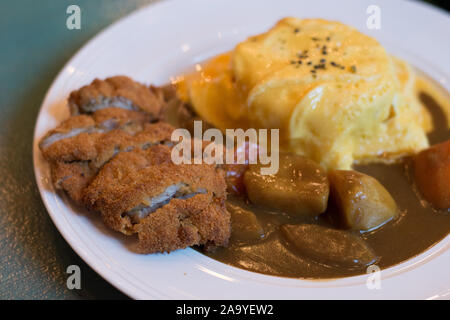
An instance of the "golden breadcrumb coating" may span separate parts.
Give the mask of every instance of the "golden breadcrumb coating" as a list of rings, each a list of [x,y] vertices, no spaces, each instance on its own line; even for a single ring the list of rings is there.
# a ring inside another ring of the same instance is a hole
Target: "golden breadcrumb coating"
[[[53,183],[56,189],[61,189],[67,192],[68,195],[78,204],[82,204],[83,191],[89,184],[95,176],[96,170],[91,169],[88,162],[76,162],[72,163],[60,162],[56,162],[51,164],[51,174]]]
[[[212,165],[176,165],[171,162],[169,146],[158,145],[145,150],[120,154],[107,164],[84,191],[84,200],[87,207],[91,209],[100,211],[105,224],[114,229],[127,234],[137,233],[139,240],[139,251],[148,253],[170,251],[187,246],[211,243],[218,246],[226,245],[230,232],[230,217],[224,206],[226,197],[226,185],[222,171],[217,169]],[[180,185],[188,188],[189,198],[168,197],[167,203],[149,213],[138,222],[134,222],[128,213],[140,206],[150,205],[151,201],[161,195],[170,187]],[[164,232],[155,230],[166,225]],[[155,232],[160,236],[154,237]]]
[[[97,111],[90,116],[85,115],[73,116],[51,131],[41,140],[40,147],[43,154],[46,159],[51,162],[56,161],[93,161],[99,166],[103,164],[112,154],[128,149],[136,147],[142,147],[147,144],[158,143],[162,141],[170,141],[171,135],[174,128],[164,122],[149,123],[147,117],[138,112],[114,108],[109,108]]]
[[[40,146],[43,156],[50,164],[52,171],[52,179],[56,188],[65,190],[79,204],[81,191],[91,181],[90,177],[95,176],[101,167],[112,158],[118,154],[140,148],[146,148],[157,143],[170,143],[171,134],[174,128],[164,122],[148,123],[149,117],[138,112],[116,108],[100,109],[91,115],[85,115],[73,116],[51,131],[41,140]],[[79,176],[82,172],[84,176]],[[85,171],[89,170],[89,174]]]
[[[96,79],[89,85],[84,86],[78,90],[71,92],[69,99],[69,106],[72,114],[74,115],[86,113],[90,113],[99,109],[107,107],[117,107],[132,110],[144,111],[154,119],[158,118],[159,114],[165,103],[163,92],[152,87],[148,87],[144,85],[134,81],[128,77],[124,76],[114,76],[104,80]]]
[[[164,119],[171,111],[167,107],[179,108],[181,104],[175,97],[173,87],[146,87],[126,77],[114,77],[103,80],[94,80],[92,84],[72,93],[68,101],[73,115],[43,137],[39,145],[44,157],[50,164],[52,180],[56,188],[64,190],[75,202],[100,213],[105,224],[113,229],[128,235],[138,235],[137,251],[142,253],[167,252],[194,245],[215,246],[227,246],[231,231],[230,215],[225,207],[226,187],[223,171],[214,165],[200,164],[174,164],[171,159],[172,145],[171,137],[174,127],[163,121],[151,123],[158,119]],[[183,107],[186,120],[192,118],[192,114]]]
[[[230,215],[223,204],[217,204],[213,203],[199,211],[195,210],[195,206],[194,201],[189,201],[174,199],[162,209],[158,209],[155,213],[148,216],[140,223],[134,226],[134,229],[138,234],[139,241],[137,250],[142,253],[163,252],[169,252],[177,249],[200,244],[202,245],[227,246],[231,231],[230,221]],[[196,200],[202,201],[199,196]]]

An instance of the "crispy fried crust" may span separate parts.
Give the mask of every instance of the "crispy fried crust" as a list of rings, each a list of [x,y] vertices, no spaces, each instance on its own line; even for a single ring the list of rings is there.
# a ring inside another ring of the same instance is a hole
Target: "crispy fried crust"
[[[64,163],[66,162],[56,162],[51,164],[52,181],[54,185],[57,189],[61,189],[66,191],[69,196],[78,204],[82,204],[83,191],[89,184],[95,176],[96,171],[91,169],[88,162]]]
[[[156,123],[158,124],[148,124],[142,132],[137,135],[133,136],[121,130],[115,130],[103,135],[95,134],[95,136],[83,134],[75,138],[68,138],[66,142],[61,142],[58,148],[51,150],[54,152],[44,152],[45,156],[49,162],[52,174],[52,179],[56,187],[66,191],[77,203],[81,204],[81,194],[83,190],[92,180],[106,163],[115,157],[125,158],[133,151],[132,157],[144,151],[148,145],[149,146],[160,143],[167,143],[170,136],[170,132],[174,129],[165,124]]]
[[[170,148],[166,146],[156,146],[144,151],[125,153],[115,158],[108,163],[84,192],[84,201],[89,208],[100,211],[105,224],[114,229],[127,234],[137,233],[139,240],[138,250],[145,253],[170,251],[196,244],[212,243],[218,246],[226,245],[230,232],[230,217],[224,205],[226,197],[226,186],[222,172],[211,165],[174,165],[170,159]],[[138,206],[146,203],[147,199],[162,194],[167,187],[180,183],[186,184],[193,190],[203,189],[207,191],[187,199],[171,199],[169,203],[151,213],[138,223],[134,224],[126,213]]]
[[[106,225],[128,235],[137,234],[139,240],[137,250],[142,253],[167,252],[193,245],[205,245],[222,246],[227,245],[230,234],[230,215],[225,208],[226,188],[223,171],[212,165],[174,165],[171,159],[172,146],[171,137],[174,128],[165,122],[150,123],[157,118],[161,119],[167,110],[167,100],[177,104],[172,88],[145,87],[125,77],[115,77],[104,80],[95,80],[92,84],[72,93],[69,102],[73,116],[51,131],[41,140],[40,147],[43,155],[50,164],[53,182],[56,188],[64,190],[74,201],[100,213]]]
[[[169,204],[150,215],[140,223],[135,225],[133,230],[137,232],[139,240],[138,247],[138,251],[143,253],[164,252],[169,252],[181,248],[194,245],[201,245],[212,244],[216,246],[227,246],[231,231],[230,224],[230,215],[223,204],[219,203],[212,203],[200,210],[199,211],[194,202],[201,202],[200,194],[197,199],[189,201],[174,199]]]
[[[99,108],[111,106],[142,111],[150,115],[153,119],[157,119],[164,104],[164,100],[163,93],[159,91],[134,81],[126,76],[114,76],[104,80],[96,79],[89,85],[83,87],[71,93],[69,99],[69,106],[72,114],[74,115],[92,112]]]
[[[42,139],[40,145],[43,156],[50,162],[53,182],[57,188],[65,190],[76,202],[80,203],[82,190],[86,187],[104,164],[114,157],[122,152],[128,152],[135,149],[144,149],[152,145],[160,143],[169,143],[173,127],[165,123],[149,123],[149,117],[143,113],[116,108],[107,108],[96,111],[91,115],[73,116],[51,131]],[[70,133],[75,130],[75,134]],[[49,143],[49,139],[54,142]],[[83,173],[83,178],[79,175]]]
[[[56,128],[48,132],[41,140],[39,145],[44,157],[50,161],[63,161],[90,160],[96,155],[95,146],[99,138],[103,137],[105,133],[118,129],[130,134],[134,134],[142,130],[150,118],[146,115],[138,112],[116,108],[107,108],[95,112],[91,116],[85,115],[73,116],[63,122]]]
[[[148,117],[137,112],[115,108],[109,108],[96,111],[90,116],[84,115],[74,116],[65,121],[58,127],[50,132],[41,140],[40,147],[44,157],[50,162],[61,161],[69,162],[76,161],[93,161],[97,166],[101,166],[111,157],[118,152],[132,150],[129,148],[143,147],[147,144],[159,143],[163,141],[170,141],[171,135],[174,128],[164,122],[148,123]],[[59,139],[50,144],[48,141],[52,139],[56,135]]]
[[[90,185],[84,192],[84,202],[87,207],[92,210],[99,211],[112,203],[117,195],[120,197],[121,188],[127,188],[127,186],[133,183],[133,178],[139,170],[151,166],[156,166],[162,164],[171,162],[170,154],[171,150],[168,146],[160,145],[156,145],[146,150],[139,149],[129,152],[121,153],[104,166]],[[119,227],[112,227],[115,229],[122,229]]]
[[[111,120],[111,119],[115,121],[119,127],[126,127],[126,125],[136,124],[137,125],[150,122],[151,118],[148,114],[137,111],[129,110],[113,107],[106,108],[95,111],[92,115],[93,120],[98,124],[104,123]]]

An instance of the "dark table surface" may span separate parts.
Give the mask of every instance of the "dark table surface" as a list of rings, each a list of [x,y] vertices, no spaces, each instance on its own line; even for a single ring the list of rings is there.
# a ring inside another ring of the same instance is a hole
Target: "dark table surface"
[[[154,0],[23,0],[7,1],[0,1],[0,215],[0,299],[119,299],[128,298],[106,282],[80,259],[61,236],[53,224],[42,202],[36,186],[32,163],[32,140],[35,121],[44,96],[51,83],[59,71],[71,56],[89,39],[112,22],[138,8],[156,1]],[[66,26],[67,7],[72,4],[78,5],[81,10],[81,30],[68,30]],[[66,285],[68,275],[66,271],[69,265],[78,265],[81,269],[81,290],[69,290]]]
[[[47,90],[59,71],[73,54],[88,40],[101,30],[119,18],[155,0],[20,0],[21,1],[0,1],[0,203],[0,299],[119,299],[128,298],[104,280],[82,261],[61,236],[53,224],[42,202],[36,186],[32,162],[32,141],[35,122],[42,101]],[[81,30],[68,30],[66,26],[67,7],[72,4],[78,5],[81,10]],[[81,270],[81,290],[69,290],[66,285],[68,275],[66,271],[69,265],[78,265]]]

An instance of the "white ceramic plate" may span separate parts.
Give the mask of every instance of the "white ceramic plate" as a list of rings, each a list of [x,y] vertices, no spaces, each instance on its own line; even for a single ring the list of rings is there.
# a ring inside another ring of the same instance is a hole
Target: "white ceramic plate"
[[[65,99],[71,91],[91,82],[96,77],[102,78],[119,74],[125,74],[145,83],[163,84],[184,69],[213,55],[228,50],[248,36],[265,31],[279,19],[286,16],[327,18],[344,22],[376,38],[392,53],[405,59],[429,75],[450,92],[450,61],[447,56],[450,51],[450,19],[448,15],[434,8],[413,2],[393,1],[328,1],[248,0],[244,1],[216,0],[185,0],[181,1],[165,1],[142,9],[119,21],[102,32],[82,48],[64,67],[51,86],[42,105],[35,129],[34,154],[35,174],[42,198],[54,223],[70,245],[88,264],[108,281],[132,298],[145,299],[157,298],[250,299],[315,299],[338,298],[376,299],[381,298],[450,298],[450,268],[449,236],[423,254],[392,268],[381,272],[381,290],[369,290],[366,285],[367,275],[327,281],[310,281],[269,276],[250,272],[229,266],[209,258],[192,249],[181,250],[168,254],[140,255],[128,251],[126,239],[104,227],[99,218],[71,205],[65,196],[55,193],[50,182],[49,170],[38,149],[37,142],[45,133],[69,115]],[[376,4],[381,10],[381,30],[369,30],[366,25],[368,6]]]

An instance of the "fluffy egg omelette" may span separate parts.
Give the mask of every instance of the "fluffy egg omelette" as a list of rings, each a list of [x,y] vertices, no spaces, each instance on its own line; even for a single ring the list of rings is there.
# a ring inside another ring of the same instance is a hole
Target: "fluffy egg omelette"
[[[349,169],[353,163],[392,160],[428,147],[426,132],[431,128],[429,116],[417,99],[414,89],[415,77],[414,72],[408,64],[390,56],[376,40],[359,32],[355,29],[341,23],[319,19],[308,19],[284,18],[267,32],[250,38],[238,44],[233,51],[218,56],[201,65],[196,65],[196,71],[186,75],[177,81],[179,96],[191,104],[200,117],[222,130],[229,128],[278,128],[285,148],[313,159],[329,169]]]

